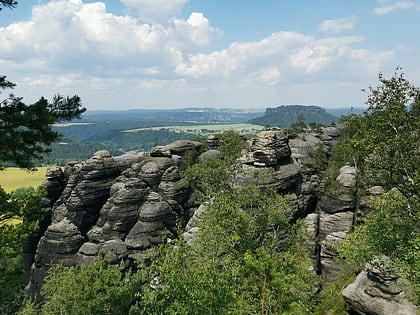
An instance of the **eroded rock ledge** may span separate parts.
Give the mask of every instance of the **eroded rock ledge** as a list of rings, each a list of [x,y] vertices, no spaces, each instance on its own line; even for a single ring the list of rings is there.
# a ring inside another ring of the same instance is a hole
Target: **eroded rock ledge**
[[[418,314],[417,307],[408,300],[405,291],[410,286],[407,282],[394,274],[390,268],[390,258],[383,256],[372,261],[366,265],[365,270],[358,275],[355,281],[346,287],[342,292],[342,294],[346,301],[356,313],[364,315],[414,315]]]
[[[196,203],[189,186],[180,181],[179,169],[184,153],[189,150],[201,150],[202,143],[193,141],[177,141],[166,146],[155,147],[150,153],[132,153],[114,157],[106,151],[100,151],[84,163],[70,163],[63,172],[60,168],[50,170],[43,185],[49,193],[44,200],[43,217],[40,231],[28,243],[24,252],[25,278],[28,293],[33,296],[38,294],[46,272],[51,265],[58,263],[70,266],[89,264],[96,260],[99,252],[104,252],[113,264],[122,260],[128,265],[152,250],[155,245],[177,236],[176,221],[184,224],[186,232],[183,237],[192,242],[197,227],[193,220],[199,220],[206,207]],[[273,188],[280,194],[288,194],[293,201],[288,214],[295,219],[304,217],[310,237],[305,244],[311,255],[315,271],[321,274],[325,281],[333,281],[338,267],[335,261],[336,247],[351,230],[355,213],[354,181],[355,169],[348,166],[342,168],[336,180],[338,188],[330,192],[324,192],[317,173],[302,167],[302,162],[308,159],[308,152],[315,149],[320,142],[328,149],[333,146],[339,136],[340,128],[328,127],[322,135],[310,134],[290,137],[285,130],[274,128],[263,131],[249,141],[247,149],[243,151],[239,160],[245,171],[236,177],[234,184],[239,187],[252,183]],[[208,137],[208,150],[201,155],[215,158],[223,158],[218,149],[222,142],[217,134]]]

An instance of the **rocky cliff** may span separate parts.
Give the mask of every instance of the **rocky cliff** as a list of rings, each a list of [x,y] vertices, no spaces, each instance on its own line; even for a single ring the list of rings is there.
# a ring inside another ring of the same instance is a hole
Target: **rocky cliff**
[[[304,118],[306,123],[314,122],[323,124],[328,125],[334,121],[338,121],[338,118],[326,112],[324,108],[317,106],[291,105],[285,105],[274,108],[267,108],[265,114],[262,116],[251,119],[249,122],[255,124],[266,126],[274,126],[284,128],[289,128],[291,124],[297,121],[300,116]]]
[[[185,152],[192,150],[202,151],[202,143],[186,140],[155,148],[149,153],[134,153],[113,157],[106,151],[96,152],[93,157],[82,163],[70,163],[63,172],[59,167],[49,170],[44,185],[48,193],[44,200],[43,214],[39,231],[24,246],[25,279],[28,293],[33,296],[37,296],[48,268],[53,264],[76,266],[93,262],[101,250],[106,254],[111,263],[123,262],[128,266],[151,250],[158,244],[178,236],[176,225],[178,221],[185,226],[184,239],[192,241],[197,227],[196,222],[205,210],[205,205],[198,205],[189,186],[182,181],[179,170]],[[253,184],[274,188],[279,194],[288,194],[293,201],[288,214],[294,219],[303,218],[306,224],[308,237],[305,243],[312,258],[314,271],[320,274],[325,281],[333,281],[339,267],[335,260],[337,246],[351,230],[356,212],[355,169],[345,165],[336,179],[334,189],[324,189],[318,174],[313,170],[301,166],[309,158],[308,152],[314,150],[321,142],[326,150],[333,146],[340,134],[340,129],[336,127],[327,127],[322,134],[310,134],[290,139],[286,131],[278,128],[262,131],[248,143],[239,160],[244,169],[236,177],[234,183],[237,187]],[[222,141],[216,134],[208,138],[208,150],[201,154],[223,159],[218,149]]]

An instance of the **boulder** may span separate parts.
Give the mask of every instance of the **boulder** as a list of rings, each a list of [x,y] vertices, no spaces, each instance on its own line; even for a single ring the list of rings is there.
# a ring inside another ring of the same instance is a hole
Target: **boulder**
[[[353,311],[359,314],[365,315],[417,315],[418,311],[417,306],[413,304],[407,299],[407,293],[403,290],[411,287],[408,283],[394,274],[390,268],[390,260],[387,256],[382,256],[367,264],[364,271],[359,274],[354,282],[347,286],[342,292],[345,301],[349,304]]]
[[[76,256],[77,264],[79,266],[83,265],[87,266],[96,261],[98,257],[97,255],[98,255],[100,248],[99,244],[98,244],[87,242],[82,245],[79,250]]]
[[[61,221],[50,225],[47,229],[44,236],[40,240],[35,257],[35,263],[36,267],[44,267],[52,264],[75,265],[75,255],[82,244],[84,240],[82,235],[75,224],[74,224],[67,219]]]
[[[241,163],[256,166],[276,166],[282,158],[290,157],[291,153],[288,143],[289,139],[285,130],[277,128],[274,129],[260,132],[257,137],[250,140],[249,149],[244,153],[240,159]]]
[[[356,183],[356,176],[357,172],[356,168],[348,165],[346,165],[341,168],[340,169],[340,173],[336,179],[342,186],[347,187],[354,187]]]
[[[300,167],[291,159],[285,159],[282,164],[277,164],[277,169],[270,167],[257,167],[254,165],[244,165],[243,172],[237,174],[234,180],[235,187],[242,187],[253,184],[266,187],[270,187],[279,192],[288,192],[296,188],[300,184],[301,180]]]
[[[201,143],[197,141],[185,140],[178,140],[174,142],[165,146],[165,149],[169,150],[171,154],[180,155],[182,156],[186,151],[194,149],[194,150],[199,149],[202,145]]]
[[[169,157],[171,156],[171,152],[170,149],[165,146],[157,146],[151,149],[150,156],[155,157]]]
[[[356,209],[356,198],[345,192],[342,193],[338,190],[330,194],[323,196],[320,201],[320,207],[323,211],[331,214],[339,212],[344,212],[349,211],[354,212]]]

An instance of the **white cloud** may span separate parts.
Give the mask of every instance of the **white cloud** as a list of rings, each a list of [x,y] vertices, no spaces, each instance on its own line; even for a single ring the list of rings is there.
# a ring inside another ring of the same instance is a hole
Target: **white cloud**
[[[256,84],[279,84],[281,75],[282,81],[289,82],[301,78],[313,77],[317,75],[321,76],[336,75],[338,66],[345,68],[348,74],[353,73],[364,73],[368,70],[379,72],[381,66],[388,62],[393,56],[393,52],[385,52],[357,49],[352,46],[363,41],[362,37],[332,37],[321,39],[295,32],[277,32],[259,41],[251,42],[233,43],[226,49],[205,54],[201,53],[191,55],[176,67],[175,71],[180,75],[188,78],[191,82],[198,81],[221,81],[230,83],[235,82],[252,81]]]
[[[269,85],[276,85],[278,82],[280,78],[281,73],[280,72],[277,68],[273,67],[269,67],[271,68],[263,69],[261,72],[260,77],[261,81],[262,81]]]
[[[395,3],[390,5],[379,7],[378,7],[374,9],[374,13],[377,15],[383,15],[391,13],[397,10],[406,9],[410,9],[416,7],[416,4],[412,1],[399,1]]]
[[[362,49],[364,38],[351,36],[326,36],[319,38],[292,31],[277,32],[255,41],[233,42],[224,49],[212,50],[210,44],[220,31],[214,28],[203,13],[193,12],[186,19],[175,15],[187,1],[139,0],[123,0],[126,4],[140,9],[146,5],[161,4],[163,15],[149,18],[150,22],[137,15],[116,15],[109,12],[104,1],[86,3],[81,0],[54,0],[34,7],[31,19],[0,28],[0,68],[10,80],[18,82],[22,90],[15,93],[25,97],[43,94],[79,94],[87,105],[94,104],[100,108],[102,104],[122,104],[127,107],[172,105],[193,106],[238,103],[250,104],[258,101],[270,93],[274,97],[287,94],[292,96],[291,91],[299,91],[300,84],[308,87],[316,81],[317,87],[325,83],[335,85],[337,81],[375,76],[392,60],[394,52],[366,49]],[[357,17],[351,16],[343,19],[324,21],[323,31],[335,33],[352,28],[357,21]],[[311,97],[301,92],[296,101],[303,100]],[[165,22],[157,21],[165,18]]]
[[[114,72],[123,72],[128,68],[135,69],[140,72],[153,68],[155,73],[168,74],[181,62],[184,54],[192,53],[209,44],[213,35],[217,33],[216,29],[210,26],[208,19],[201,13],[192,13],[188,19],[171,18],[166,25],[156,24],[146,24],[131,16],[117,16],[108,12],[104,2],[84,3],[80,0],[58,0],[34,7],[31,20],[12,24],[6,27],[0,27],[0,60],[8,60],[21,65],[32,66],[35,59],[51,71],[68,68],[104,75]]]
[[[358,19],[354,14],[350,16],[337,19],[326,20],[319,24],[319,31],[329,33],[337,34],[342,32],[345,31],[353,29],[358,20]]]
[[[206,46],[210,44],[212,37],[220,33],[220,31],[210,26],[208,19],[201,13],[197,12],[192,12],[187,20],[174,18],[171,21],[173,25],[173,29],[171,29],[172,35],[173,36],[172,41],[173,46],[180,49],[184,48],[179,44],[188,44],[191,49],[194,45],[197,48],[201,48]]]
[[[128,7],[138,9],[140,13],[141,18],[146,21],[153,22],[166,23],[169,17],[178,15],[184,6],[189,0],[121,0],[122,3]]]

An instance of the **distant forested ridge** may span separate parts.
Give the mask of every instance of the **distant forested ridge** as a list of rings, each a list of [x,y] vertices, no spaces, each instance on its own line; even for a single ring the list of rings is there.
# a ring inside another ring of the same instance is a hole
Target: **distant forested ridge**
[[[156,145],[165,145],[177,140],[193,140],[202,135],[181,131],[175,131],[169,126],[181,126],[208,125],[224,123],[233,124],[247,122],[264,126],[268,125],[287,128],[299,118],[303,117],[306,124],[313,122],[327,125],[336,120],[335,116],[327,113],[325,109],[315,106],[290,105],[273,108],[267,108],[266,112],[251,111],[228,109],[198,108],[191,108],[168,110],[147,110],[139,109],[116,111],[90,111],[83,114],[82,119],[64,124],[53,125],[53,130],[63,135],[63,139],[51,147],[52,151],[38,164],[47,165],[55,164],[62,165],[71,160],[86,160],[99,150],[106,149],[114,155],[119,155],[129,151],[148,151]],[[136,132],[125,132],[137,129]]]
[[[52,144],[51,148],[51,152],[46,155],[40,164],[47,165],[64,165],[70,161],[80,161],[88,159],[96,152],[100,150],[108,150],[114,156],[120,155],[129,151],[150,151],[153,146],[160,145],[164,145],[179,140],[193,140],[199,138],[195,134],[179,132],[172,132],[165,129],[157,130],[147,129],[135,132],[109,131],[106,138],[100,134],[96,137],[92,136],[93,141],[64,139],[61,142]]]
[[[64,136],[62,140],[51,147],[52,151],[42,160],[40,164],[57,164],[61,165],[67,161],[74,160],[85,160],[92,156],[95,151],[105,149],[116,155],[122,154],[129,151],[148,151],[156,145],[165,145],[177,140],[191,140],[199,138],[198,134],[170,130],[167,126],[186,126],[227,123],[242,123],[263,114],[263,112],[234,109],[194,108],[148,110],[143,109],[123,110],[104,110],[90,111],[83,114],[82,119],[64,124],[54,125],[52,130]],[[140,129],[135,132],[124,132],[132,129]]]
[[[284,128],[289,128],[291,124],[297,121],[299,117],[303,117],[306,124],[313,122],[328,125],[333,122],[338,120],[338,118],[326,112],[324,108],[318,106],[292,105],[283,105],[278,107],[272,108],[267,108],[264,116],[251,119],[249,123],[266,126],[274,126]]]

